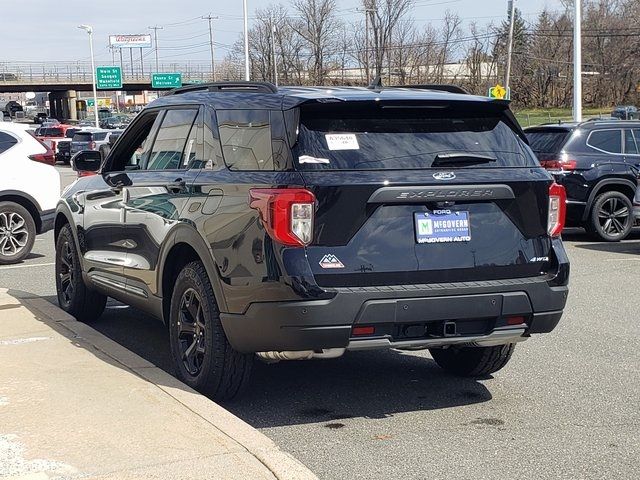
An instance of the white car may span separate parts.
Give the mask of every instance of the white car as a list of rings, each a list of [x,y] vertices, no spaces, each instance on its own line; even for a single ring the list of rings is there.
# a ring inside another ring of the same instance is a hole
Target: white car
[[[55,162],[54,153],[25,129],[13,123],[2,122],[0,126],[0,265],[19,262],[29,254],[34,244],[35,236],[53,228],[56,204],[60,196],[60,176],[57,170],[52,166]]]

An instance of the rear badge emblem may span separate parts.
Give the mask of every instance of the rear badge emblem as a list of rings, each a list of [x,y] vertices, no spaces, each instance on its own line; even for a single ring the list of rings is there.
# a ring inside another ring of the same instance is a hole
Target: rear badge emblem
[[[332,254],[327,254],[320,260],[319,265],[324,269],[333,269],[344,268],[344,266],[340,260],[336,256]]]
[[[437,172],[432,175],[435,180],[451,180],[456,178],[456,176],[454,172]]]

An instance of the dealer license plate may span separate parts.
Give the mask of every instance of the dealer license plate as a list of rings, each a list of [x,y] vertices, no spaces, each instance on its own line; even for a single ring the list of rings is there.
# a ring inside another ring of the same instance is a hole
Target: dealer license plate
[[[460,242],[466,242],[471,240],[470,230],[469,211],[435,210],[431,212],[415,212],[414,215],[416,238],[417,243],[437,243]]]

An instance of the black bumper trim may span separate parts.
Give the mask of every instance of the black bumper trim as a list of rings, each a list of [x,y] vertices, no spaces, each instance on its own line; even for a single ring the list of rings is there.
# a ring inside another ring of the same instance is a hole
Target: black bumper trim
[[[403,323],[449,320],[458,320],[464,318],[493,318],[517,315],[533,318],[532,325],[536,333],[551,331],[559,320],[565,305],[568,291],[568,286],[551,287],[547,282],[534,282],[527,284],[520,283],[511,285],[457,288],[405,291],[401,294],[394,290],[371,292],[347,292],[341,289],[333,299],[295,302],[264,302],[252,304],[244,314],[221,313],[220,317],[228,340],[235,349],[242,352],[317,350],[332,348],[345,348],[349,345],[352,326],[357,323]]]

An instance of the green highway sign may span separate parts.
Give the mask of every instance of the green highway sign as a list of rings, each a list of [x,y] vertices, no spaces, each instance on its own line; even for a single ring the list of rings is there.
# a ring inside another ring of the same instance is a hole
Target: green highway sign
[[[152,88],[176,88],[182,86],[182,77],[181,73],[156,73],[152,75],[152,80],[151,82]]]
[[[122,74],[120,66],[101,66],[96,68],[96,83],[97,89],[116,90],[122,89]]]

